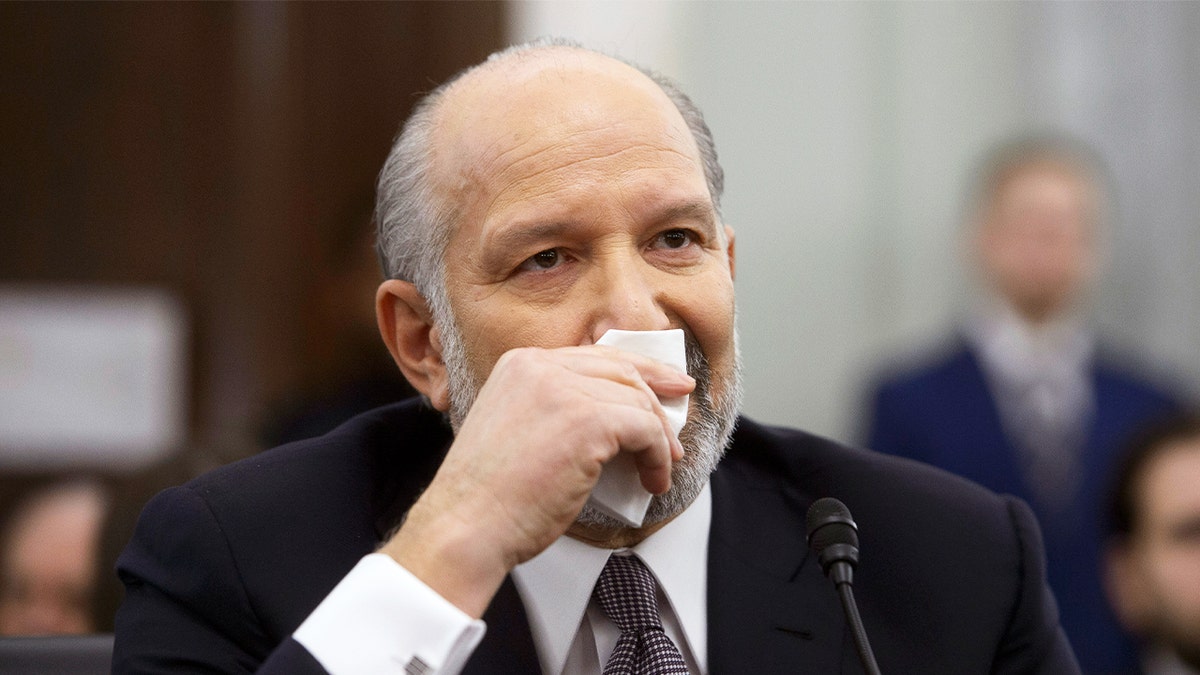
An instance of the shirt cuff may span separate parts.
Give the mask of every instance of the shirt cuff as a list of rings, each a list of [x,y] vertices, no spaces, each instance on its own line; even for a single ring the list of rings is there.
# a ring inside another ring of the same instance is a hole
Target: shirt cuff
[[[385,554],[366,555],[302,623],[293,636],[331,675],[412,673],[454,675],[460,671],[483,636],[486,628],[484,622],[472,619]]]

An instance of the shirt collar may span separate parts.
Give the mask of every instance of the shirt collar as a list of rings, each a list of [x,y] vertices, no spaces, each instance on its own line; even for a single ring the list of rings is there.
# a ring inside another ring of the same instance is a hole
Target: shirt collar
[[[525,606],[543,672],[558,673],[562,671],[570,648],[586,611],[595,584],[612,550],[592,546],[563,535],[538,556],[514,568],[512,575]],[[695,501],[677,517],[632,549],[654,574],[679,621],[692,654],[703,664],[707,659],[707,561],[708,537],[711,520],[711,490],[707,484]]]
[[[1094,350],[1094,339],[1080,314],[1068,313],[1039,325],[1030,324],[1005,302],[993,299],[976,312],[964,328],[968,339],[975,344],[986,366],[1007,381],[1022,382],[1045,377],[1066,377],[1085,370]]]

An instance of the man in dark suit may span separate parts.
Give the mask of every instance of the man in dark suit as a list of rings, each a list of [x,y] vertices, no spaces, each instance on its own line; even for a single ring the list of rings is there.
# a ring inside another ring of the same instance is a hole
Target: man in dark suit
[[[1071,673],[1077,670],[1044,581],[1038,530],[1026,506],[928,468],[737,418],[740,391],[733,294],[733,231],[720,221],[721,174],[709,131],[695,106],[673,84],[607,57],[569,45],[541,44],[503,52],[433,92],[407,122],[380,176],[379,250],[389,277],[376,293],[380,330],[394,360],[424,398],[365,413],[325,436],[281,447],[164,493],[150,503],[118,567],[128,593],[117,619],[114,671],[560,673],[619,672],[617,663],[661,660],[666,673],[858,672],[860,668],[837,594],[804,544],[804,513],[816,498],[833,494],[847,503],[861,526],[862,567],[856,586],[881,667],[895,673]],[[641,486],[655,495],[639,527],[587,502],[602,472],[622,462],[634,467]],[[644,355],[595,343],[611,331],[683,330],[688,375]],[[688,395],[687,422],[677,436],[666,407]],[[636,577],[638,613],[614,599],[636,594],[625,579]]]
[[[1107,207],[1105,171],[1096,155],[1076,141],[1060,136],[1033,136],[1005,142],[991,151],[983,163],[968,214],[974,260],[983,282],[983,299],[963,323],[960,337],[934,358],[885,376],[873,395],[873,415],[867,443],[873,449],[926,462],[1031,502],[1047,541],[1048,577],[1062,611],[1062,622],[1086,673],[1120,672],[1130,665],[1133,650],[1108,611],[1100,584],[1102,498],[1117,449],[1137,426],[1173,408],[1170,396],[1099,354],[1083,308],[1099,268]]]

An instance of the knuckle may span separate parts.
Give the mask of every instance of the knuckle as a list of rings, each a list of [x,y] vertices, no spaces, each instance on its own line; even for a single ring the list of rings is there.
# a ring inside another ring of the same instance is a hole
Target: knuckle
[[[506,351],[497,361],[497,367],[512,368],[520,370],[526,369],[532,367],[539,362],[540,349],[533,347],[519,347]]]
[[[620,370],[621,376],[632,382],[636,382],[641,380],[640,373],[635,365],[628,361],[622,361],[620,364]]]

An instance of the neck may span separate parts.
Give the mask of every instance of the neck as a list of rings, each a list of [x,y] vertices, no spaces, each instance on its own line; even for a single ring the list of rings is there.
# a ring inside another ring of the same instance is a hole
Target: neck
[[[605,528],[576,522],[566,531],[567,535],[581,542],[595,547],[613,549],[630,548],[640,543],[673,520],[675,516],[656,523],[638,528]]]
[[[1069,309],[1060,305],[1047,302],[1027,302],[1023,303],[1015,302],[1011,306],[1019,317],[1029,325],[1036,328],[1044,326],[1067,314]]]
[[[1005,305],[1024,322],[1035,329],[1066,320],[1081,317],[1087,301],[1083,297],[1045,296],[1031,297],[1000,293],[996,299]]]

